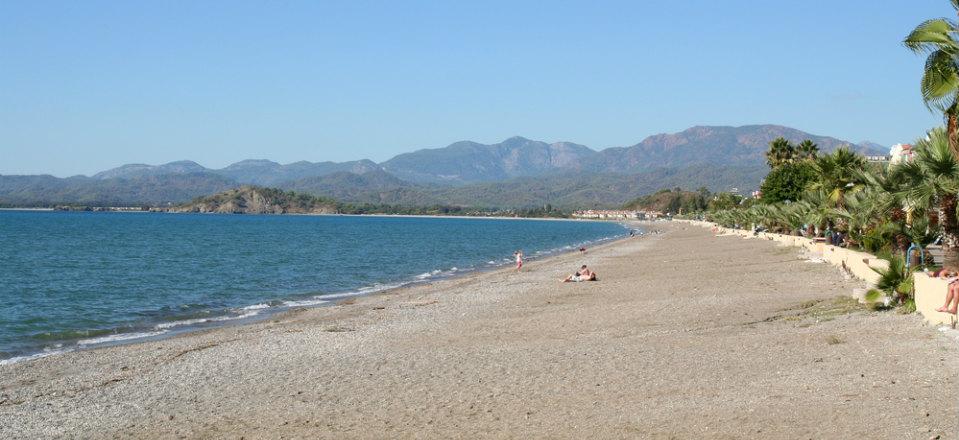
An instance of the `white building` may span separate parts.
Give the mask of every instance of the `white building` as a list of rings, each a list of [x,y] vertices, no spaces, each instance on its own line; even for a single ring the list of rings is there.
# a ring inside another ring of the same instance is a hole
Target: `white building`
[[[635,219],[640,218],[640,213],[636,211],[616,210],[586,210],[584,211],[577,211],[573,213],[573,217],[579,218],[602,219]]]
[[[895,164],[912,161],[914,155],[913,146],[909,144],[896,144],[891,147],[890,152],[890,164]]]

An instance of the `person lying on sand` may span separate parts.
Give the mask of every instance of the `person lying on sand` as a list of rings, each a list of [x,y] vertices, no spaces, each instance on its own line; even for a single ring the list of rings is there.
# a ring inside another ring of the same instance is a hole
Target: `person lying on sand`
[[[596,273],[588,269],[586,265],[582,265],[580,270],[571,275],[567,276],[562,282],[573,282],[592,281],[596,281],[597,279]]]
[[[959,308],[959,272],[951,268],[944,268],[938,272],[937,277],[948,280],[946,300],[942,307],[936,309],[935,311],[953,314],[957,314],[957,308]]]

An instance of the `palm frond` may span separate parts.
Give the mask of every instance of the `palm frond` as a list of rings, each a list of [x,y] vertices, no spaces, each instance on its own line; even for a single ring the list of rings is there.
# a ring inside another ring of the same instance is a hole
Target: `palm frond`
[[[955,54],[957,46],[952,37],[953,30],[956,29],[956,24],[951,20],[944,18],[937,18],[924,21],[919,25],[904,39],[903,44],[912,51],[918,53],[928,53],[937,50],[948,50]]]

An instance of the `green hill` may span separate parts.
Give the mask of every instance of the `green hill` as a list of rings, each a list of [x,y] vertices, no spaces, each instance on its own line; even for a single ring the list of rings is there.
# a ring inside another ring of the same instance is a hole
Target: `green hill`
[[[665,213],[669,213],[692,212],[705,210],[711,193],[705,188],[701,188],[698,192],[686,191],[677,188],[672,190],[668,189],[664,189],[652,194],[640,197],[630,201],[624,205],[624,209],[628,210],[647,211],[657,211]]]
[[[337,212],[337,203],[330,199],[299,193],[272,188],[267,188],[252,186],[244,186],[208,196],[198,198],[190,202],[170,209],[174,212],[223,213],[262,214],[324,214]]]

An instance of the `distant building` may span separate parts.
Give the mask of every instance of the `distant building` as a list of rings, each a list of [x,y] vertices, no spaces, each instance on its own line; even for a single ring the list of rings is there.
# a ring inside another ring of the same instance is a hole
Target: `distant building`
[[[584,210],[582,211],[575,211],[572,215],[576,218],[601,219],[642,219],[641,215],[646,213],[639,211],[615,210]]]
[[[868,162],[880,163],[889,162],[892,156],[888,155],[869,155],[865,157]]]
[[[909,144],[894,144],[890,150],[890,158],[889,160],[890,164],[897,164],[911,161],[914,156],[913,146]]]

